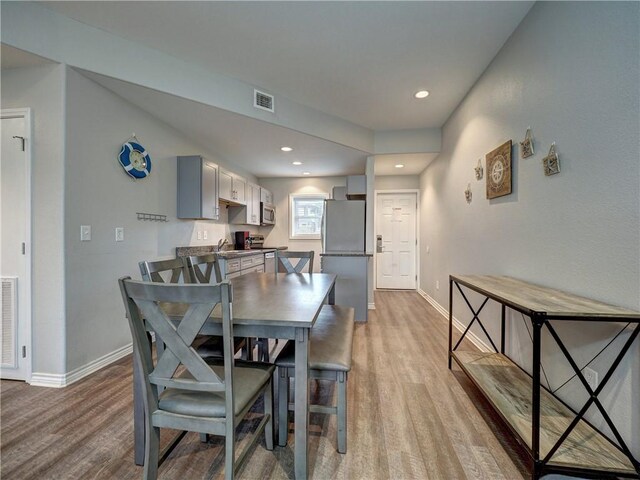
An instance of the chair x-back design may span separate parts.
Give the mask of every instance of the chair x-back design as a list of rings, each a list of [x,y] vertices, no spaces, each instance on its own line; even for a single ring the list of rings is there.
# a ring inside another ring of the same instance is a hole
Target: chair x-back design
[[[274,366],[262,364],[247,364],[236,367],[234,362],[233,331],[231,312],[232,289],[228,281],[217,285],[179,285],[134,281],[127,277],[119,280],[121,290],[134,343],[134,354],[137,358],[138,378],[145,382],[141,389],[145,410],[145,456],[144,479],[153,479],[157,477],[159,458],[159,427],[225,436],[225,477],[230,480],[260,433],[264,430],[268,449],[273,449],[272,410],[272,386],[271,379]],[[221,310],[224,350],[223,360],[210,364],[195,351],[191,344],[218,304]],[[235,463],[235,427],[262,393],[264,393],[264,416],[258,427],[254,439]],[[144,322],[145,320],[163,339],[166,347],[154,364]],[[176,329],[167,313],[172,311],[175,317],[179,311],[183,315]]]
[[[313,273],[314,251],[276,251],[276,271],[282,273],[303,273],[304,268],[308,263],[308,273]],[[290,259],[298,259],[297,263],[293,265]]]
[[[187,271],[190,277],[190,283],[218,283],[222,281],[222,277],[219,263],[216,253],[197,256],[190,256],[185,258]]]

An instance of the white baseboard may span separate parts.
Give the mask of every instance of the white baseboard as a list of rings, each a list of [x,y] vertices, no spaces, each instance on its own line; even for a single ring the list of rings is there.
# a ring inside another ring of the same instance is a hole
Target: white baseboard
[[[368,304],[368,310],[375,310],[375,303],[373,302],[369,303]]]
[[[418,293],[429,303],[443,316],[448,320],[449,318],[449,312],[434,299],[421,289],[417,289]],[[477,348],[483,352],[493,352],[493,349],[488,346],[482,339],[472,332],[468,331],[466,336]],[[463,333],[466,327],[464,324],[454,317],[453,318],[453,326],[461,333]]]
[[[33,386],[60,388],[67,386],[89,375],[114,362],[132,353],[132,344],[128,344],[85,365],[65,374],[33,373],[29,383]]]

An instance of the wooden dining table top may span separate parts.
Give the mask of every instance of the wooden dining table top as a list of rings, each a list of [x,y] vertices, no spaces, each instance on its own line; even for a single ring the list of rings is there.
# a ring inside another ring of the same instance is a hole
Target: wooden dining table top
[[[233,287],[232,308],[233,323],[239,325],[256,325],[311,328],[322,306],[335,284],[336,275],[319,273],[310,274],[306,273],[297,274],[277,273],[259,273],[255,272],[228,280]],[[187,308],[181,304],[161,304],[164,311],[170,316],[183,316]],[[220,304],[213,311],[211,316],[214,320],[221,318]]]

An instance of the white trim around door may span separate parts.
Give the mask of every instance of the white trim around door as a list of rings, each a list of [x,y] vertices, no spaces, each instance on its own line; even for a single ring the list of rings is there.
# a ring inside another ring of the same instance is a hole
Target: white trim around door
[[[374,190],[374,211],[373,215],[374,219],[374,249],[373,247],[374,257],[373,274],[374,288],[378,289],[377,280],[378,255],[376,241],[376,237],[378,230],[378,211],[377,213],[378,196],[382,194],[415,194],[416,202],[416,246],[415,265],[416,279],[415,288],[419,288],[420,282],[420,218],[420,189],[387,189],[383,190]]]
[[[30,383],[32,374],[32,305],[33,301],[32,296],[32,201],[32,149],[33,129],[31,108],[14,108],[10,109],[0,109],[0,119],[24,118],[24,138],[17,137],[15,141],[23,141],[26,164],[25,172],[26,176],[25,193],[25,213],[27,219],[24,238],[25,276],[20,292],[26,297],[26,302],[20,302],[22,309],[18,314],[20,323],[18,327],[21,331],[18,355],[23,358],[24,374],[19,379]]]

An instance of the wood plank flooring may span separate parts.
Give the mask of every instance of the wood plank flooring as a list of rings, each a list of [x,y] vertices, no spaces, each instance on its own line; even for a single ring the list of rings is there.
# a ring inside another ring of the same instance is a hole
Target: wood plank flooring
[[[460,369],[447,370],[447,321],[415,292],[379,291],[376,295],[376,311],[370,312],[368,324],[357,324],[354,340],[354,366],[348,382],[348,452],[344,456],[336,452],[336,416],[310,414],[310,477],[316,479],[498,479],[515,480],[530,476],[530,466],[525,451],[516,443],[491,408]],[[4,479],[131,479],[142,477],[142,468],[133,464],[131,361],[130,356],[64,389],[32,387],[20,382],[4,381],[0,382],[0,476]],[[160,468],[159,479],[223,478],[224,446],[221,438],[214,437],[206,444],[200,442],[197,434],[189,433]],[[291,430],[288,446],[268,452],[262,441],[251,453],[238,477],[245,479],[293,479],[293,434]],[[313,399],[329,402],[336,392],[332,383],[311,381]],[[260,418],[256,415],[239,426],[239,452]],[[165,444],[175,432],[162,431],[162,440]]]

